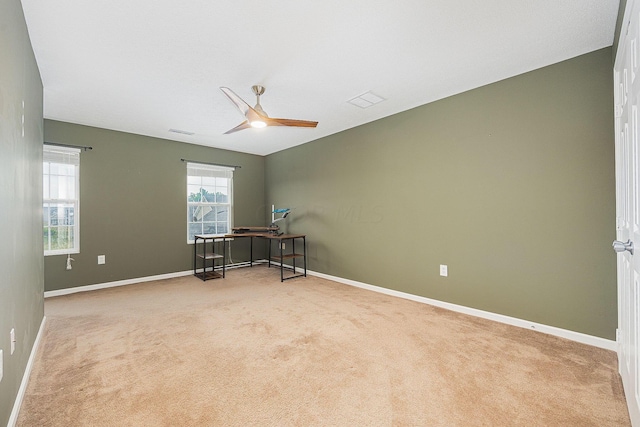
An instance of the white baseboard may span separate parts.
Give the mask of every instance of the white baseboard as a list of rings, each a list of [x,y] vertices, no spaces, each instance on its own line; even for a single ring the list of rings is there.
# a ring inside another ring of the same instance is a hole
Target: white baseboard
[[[152,276],[142,277],[90,285],[76,287],[50,291],[44,291],[44,297],[46,298],[59,296],[82,292],[90,291],[128,285],[145,282],[180,277],[191,275],[193,274],[193,270],[177,272]]]
[[[307,274],[334,281],[340,283],[414,301],[427,304],[470,315],[498,322],[532,330],[560,337],[585,344],[613,351],[617,351],[617,343],[614,341],[581,333],[508,316],[441,301],[411,294],[338,277],[307,270]],[[301,272],[304,270],[296,268]]]
[[[25,395],[29,379],[34,362],[44,329],[44,327],[46,320],[46,316],[43,316],[40,327],[34,342],[23,376],[13,407],[7,426],[8,427],[14,427],[17,421],[21,405]]]
[[[135,278],[97,284],[76,287],[50,291],[44,291],[44,297],[46,298],[66,295],[75,293],[91,291],[146,282],[180,277],[193,275],[193,270],[189,270],[187,271],[183,271],[158,275]],[[246,263],[241,262],[241,263],[230,264],[226,265],[226,269],[232,269],[245,266]],[[252,261],[255,263],[262,263],[268,261],[265,259]]]

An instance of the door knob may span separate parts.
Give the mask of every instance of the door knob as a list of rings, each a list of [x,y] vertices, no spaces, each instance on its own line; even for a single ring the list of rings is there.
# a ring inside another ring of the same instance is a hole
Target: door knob
[[[614,240],[613,245],[612,244],[614,251],[620,253],[620,252],[629,251],[633,256],[634,252],[634,245],[632,241],[628,240],[627,242],[623,242],[616,240]]]

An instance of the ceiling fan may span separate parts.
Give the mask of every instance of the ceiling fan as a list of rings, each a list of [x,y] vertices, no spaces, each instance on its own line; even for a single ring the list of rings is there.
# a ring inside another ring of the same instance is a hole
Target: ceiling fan
[[[277,118],[270,118],[263,109],[260,103],[260,96],[265,92],[265,88],[259,85],[255,85],[251,88],[257,99],[256,105],[252,107],[243,100],[229,88],[225,87],[220,87],[221,91],[227,96],[246,118],[244,122],[226,132],[228,134],[252,127],[257,128],[261,128],[269,126],[309,127],[316,127],[319,122],[302,120]]]

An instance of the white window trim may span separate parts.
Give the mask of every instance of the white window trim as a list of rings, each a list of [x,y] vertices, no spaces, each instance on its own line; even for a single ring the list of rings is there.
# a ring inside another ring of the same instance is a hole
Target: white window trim
[[[204,163],[192,162],[187,162],[187,187],[188,185],[188,176],[203,176],[201,175],[189,175],[189,168],[213,171],[226,172],[231,172],[229,191],[229,210],[228,214],[229,218],[228,225],[229,223],[229,229],[227,234],[231,234],[231,230],[233,226],[234,219],[233,180],[233,174],[235,170],[235,167],[230,167],[218,165],[212,165]],[[194,244],[195,240],[189,238],[190,231],[189,228],[189,221],[187,221],[187,244]],[[197,205],[208,205],[205,203],[196,203],[187,201],[187,215],[190,206]],[[220,237],[224,236],[225,232],[221,234],[207,234],[207,236]],[[209,203],[213,206],[220,205],[217,203]],[[198,242],[202,244],[202,241]]]
[[[61,157],[70,155],[77,156],[77,160],[75,178],[76,199],[44,199],[44,192],[43,195],[43,201],[41,206],[44,208],[44,203],[67,203],[74,204],[74,248],[49,250],[44,249],[44,256],[61,255],[76,254],[80,253],[80,157],[81,149],[69,147],[43,144],[43,165],[46,161],[47,153],[52,153],[50,157],[55,158],[56,154]],[[49,163],[57,163],[50,160]],[[43,222],[43,227],[46,225]],[[62,161],[60,163],[66,163]],[[42,214],[39,216],[42,218]]]

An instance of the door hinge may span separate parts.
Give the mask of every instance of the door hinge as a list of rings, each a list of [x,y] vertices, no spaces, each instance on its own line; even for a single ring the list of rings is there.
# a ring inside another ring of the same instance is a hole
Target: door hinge
[[[616,105],[615,108],[615,118],[620,118],[622,115],[623,110],[622,106]]]

